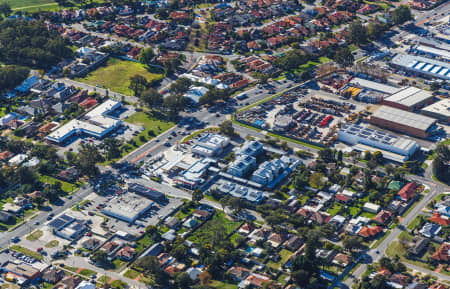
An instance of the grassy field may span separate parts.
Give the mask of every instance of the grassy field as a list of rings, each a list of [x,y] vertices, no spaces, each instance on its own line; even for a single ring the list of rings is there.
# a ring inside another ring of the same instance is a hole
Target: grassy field
[[[31,233],[32,234],[27,235],[26,239],[30,241],[35,241],[39,239],[41,236],[42,238],[43,232],[41,230],[37,230]]]
[[[217,228],[223,228],[225,235],[229,234],[241,224],[240,222],[235,222],[227,218],[223,212],[216,211],[216,212],[212,218],[204,224],[191,235],[188,239],[189,240],[195,243],[204,244],[210,243],[213,238],[213,234]]]
[[[11,248],[10,249],[23,254],[34,258],[38,260],[43,260],[43,256],[39,253],[26,248],[18,245],[13,245],[9,247]]]
[[[285,249],[282,249],[280,252],[281,257],[280,261],[276,262],[273,262],[272,260],[267,263],[267,267],[268,266],[274,269],[280,269],[283,264],[287,262],[290,257],[291,257],[293,253]]]
[[[50,4],[58,4],[53,0],[6,0],[6,2],[10,5],[13,10],[20,10],[27,7],[33,6],[46,6]]]
[[[62,183],[62,190],[67,193],[71,193],[73,191],[77,188],[77,186],[73,184],[59,180],[56,179],[50,176],[42,175],[39,178],[39,180],[45,183],[52,184],[54,184],[58,181]]]
[[[92,85],[99,85],[119,93],[127,95],[133,95],[133,91],[129,88],[130,82],[130,77],[131,77],[137,74],[143,76],[149,81],[156,79],[162,79],[164,75],[151,73],[147,70],[143,64],[130,61],[126,61],[115,58],[109,58],[106,64],[93,71],[83,78],[78,78],[75,80]]]
[[[164,132],[174,126],[175,124],[172,122],[160,119],[150,112],[137,112],[130,116],[126,121],[129,123],[137,125],[144,127],[145,130],[141,132],[136,136],[132,140],[132,147],[129,146],[128,149],[124,150],[123,155],[128,153],[135,148],[140,146],[148,141],[154,137]]]

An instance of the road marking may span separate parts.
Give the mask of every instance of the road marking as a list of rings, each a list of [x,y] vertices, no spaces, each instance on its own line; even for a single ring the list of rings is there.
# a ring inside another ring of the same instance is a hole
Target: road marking
[[[155,146],[150,149],[139,155],[133,159],[132,158],[131,163],[134,163],[138,161],[144,157],[149,153],[158,148],[161,147],[162,144],[159,144]]]

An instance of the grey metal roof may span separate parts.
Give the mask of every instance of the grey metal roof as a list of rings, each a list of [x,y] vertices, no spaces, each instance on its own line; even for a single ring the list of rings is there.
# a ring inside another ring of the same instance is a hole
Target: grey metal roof
[[[436,121],[436,119],[413,113],[398,109],[387,106],[382,106],[371,116],[373,117],[386,120],[391,122],[400,124],[402,125],[411,127],[425,131],[429,129]]]
[[[450,117],[450,99],[444,99],[442,100],[437,102],[426,107],[421,110],[424,112],[428,112],[432,113],[446,117]]]
[[[384,99],[386,101],[394,102],[408,107],[412,107],[416,105],[433,97],[431,93],[427,91],[414,87],[408,87]]]

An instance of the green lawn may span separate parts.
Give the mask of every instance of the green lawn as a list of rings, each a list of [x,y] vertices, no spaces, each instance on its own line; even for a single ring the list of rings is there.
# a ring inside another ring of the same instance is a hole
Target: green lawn
[[[127,270],[124,274],[124,276],[130,279],[136,279],[140,274],[141,273],[137,271],[132,269]]]
[[[201,244],[205,244],[210,243],[213,238],[213,235],[216,229],[222,226],[224,231],[225,235],[229,234],[241,224],[241,222],[235,222],[231,220],[226,217],[225,213],[217,210],[213,217],[194,232],[188,239],[189,240],[195,243]]]
[[[112,288],[120,288],[120,289],[124,288],[128,286],[128,284],[120,280],[116,280],[111,283]]]
[[[183,143],[192,139],[200,134],[204,132],[215,132],[219,131],[219,128],[217,127],[210,127],[202,129],[201,129],[194,132],[190,135],[184,138],[181,142]]]
[[[94,274],[96,274],[96,272],[92,270],[88,269],[83,269],[78,273],[83,276],[89,277]]]
[[[53,240],[49,242],[44,246],[48,248],[53,248],[59,245],[59,241],[57,240]]]
[[[136,242],[137,246],[136,249],[136,253],[139,254],[154,243],[154,241],[146,234],[140,239]]]
[[[97,280],[101,283],[106,283],[110,281],[111,279],[111,277],[103,275],[104,276],[99,277]]]
[[[329,208],[327,212],[332,216],[334,216],[340,211],[343,206],[344,205],[342,205],[338,203],[334,203],[334,204],[330,209]]]
[[[78,187],[74,184],[73,184],[59,180],[50,176],[43,175],[39,175],[39,180],[45,183],[51,184],[55,184],[57,182],[61,182],[62,184],[62,190],[66,193],[70,193],[76,189]]]
[[[109,58],[105,65],[93,71],[83,78],[78,78],[75,80],[92,85],[99,85],[107,88],[115,92],[127,95],[133,95],[133,91],[129,88],[130,82],[130,77],[131,77],[137,74],[143,76],[149,81],[156,79],[162,79],[164,75],[160,74],[150,73],[143,64],[130,61],[121,60],[116,58]]]
[[[30,241],[35,241],[39,239],[41,236],[42,238],[43,232],[41,230],[37,230],[31,233],[32,234],[27,235],[26,239]]]
[[[208,284],[212,287],[218,289],[237,289],[238,287],[237,285],[226,283],[220,281],[214,280],[213,280]]]
[[[282,249],[280,252],[281,257],[280,261],[276,262],[270,261],[266,265],[274,269],[280,269],[283,264],[287,262],[290,257],[293,253],[285,249]]]
[[[23,254],[34,258],[38,260],[43,260],[43,256],[39,253],[23,247],[18,245],[13,245],[9,247],[11,248],[10,249]]]
[[[141,126],[145,129],[132,139],[133,143],[128,145],[128,148],[121,153],[124,155],[147,142],[151,139],[169,129],[175,125],[173,122],[167,121],[156,117],[153,113],[149,112],[140,111],[135,113],[125,120],[129,123]]]
[[[17,10],[25,8],[31,6],[42,6],[40,5],[46,6],[51,3],[55,4],[56,2],[53,0],[6,0],[6,2],[10,5],[13,10]]]

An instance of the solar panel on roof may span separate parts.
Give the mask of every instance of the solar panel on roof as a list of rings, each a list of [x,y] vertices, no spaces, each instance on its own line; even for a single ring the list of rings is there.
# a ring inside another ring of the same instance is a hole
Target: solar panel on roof
[[[49,223],[49,226],[55,228],[59,228],[66,224],[67,223],[63,220],[59,218],[57,219],[56,219]]]
[[[428,64],[421,70],[426,71],[430,71],[433,67],[433,65],[432,64]]]

